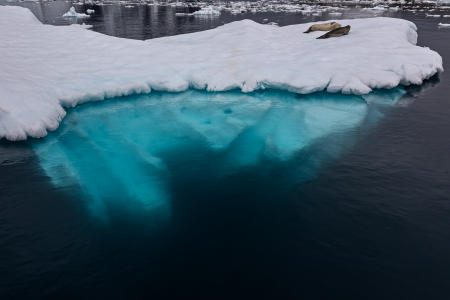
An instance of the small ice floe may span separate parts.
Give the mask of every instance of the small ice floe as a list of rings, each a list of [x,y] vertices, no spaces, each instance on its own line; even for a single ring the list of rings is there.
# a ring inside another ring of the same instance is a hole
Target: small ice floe
[[[330,12],[329,15],[332,16],[342,16],[342,13],[340,12]]]
[[[90,15],[91,14],[95,13],[95,10],[91,9],[87,9],[86,12],[86,13]]]
[[[430,17],[439,18],[442,16],[440,15],[435,15],[429,14],[425,14],[426,17]]]
[[[210,6],[200,9],[200,10],[193,13],[194,16],[218,16],[221,14],[219,10],[217,10],[214,8]]]
[[[439,22],[438,27],[443,28],[450,28],[450,24],[446,23],[440,23]]]
[[[278,26],[278,23],[276,22],[271,22],[267,23],[267,25]]]
[[[234,15],[241,14],[243,11],[240,9],[234,9],[229,12]]]
[[[70,18],[88,18],[89,16],[89,15],[82,13],[77,13],[74,7],[72,6],[69,10],[69,11],[64,14],[63,13],[63,17]]]
[[[311,7],[307,7],[299,11],[304,15],[309,15],[313,13],[314,12]]]
[[[443,15],[442,17],[446,18],[450,18],[450,15]]]
[[[267,23],[268,21],[268,19],[266,18],[262,20],[263,23]]]
[[[175,13],[175,16],[180,17],[185,16],[189,16],[192,14],[188,13]]]
[[[128,8],[134,8],[134,6],[132,5],[126,5],[123,7]]]

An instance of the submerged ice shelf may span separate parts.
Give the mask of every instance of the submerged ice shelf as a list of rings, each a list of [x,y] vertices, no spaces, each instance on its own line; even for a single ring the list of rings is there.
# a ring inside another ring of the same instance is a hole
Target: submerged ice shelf
[[[293,93],[274,91],[255,92],[246,94],[237,91],[217,93],[193,90],[180,93],[157,92],[146,95],[138,95],[77,107],[71,111],[58,130],[44,139],[34,140],[32,144],[43,169],[57,187],[79,186],[92,214],[106,220],[110,206],[134,206],[162,217],[170,217],[171,195],[174,177],[184,182],[181,169],[186,168],[185,177],[203,178],[220,177],[246,169],[256,168],[258,174],[273,163],[288,164],[289,175],[283,176],[283,184],[296,183],[310,177],[325,160],[336,157],[350,143],[344,136],[352,136],[352,131],[364,123],[376,121],[382,117],[386,108],[393,107],[406,92],[401,88],[396,88],[389,91],[375,92],[363,96],[321,93],[317,93],[300,96]]]
[[[332,93],[366,94],[377,88],[392,88],[400,84],[420,84],[425,79],[442,70],[442,59],[437,53],[427,48],[416,46],[417,35],[414,23],[400,19],[382,18],[343,20],[338,22],[352,25],[350,35],[337,39],[315,40],[320,33],[302,34],[312,24],[304,24],[282,27],[259,24],[248,20],[231,23],[212,30],[145,41],[120,39],[93,32],[79,26],[53,26],[41,24],[26,8],[0,6],[0,13],[0,107],[0,138],[15,140],[45,136],[48,130],[55,130],[65,115],[64,107],[72,107],[83,102],[133,94],[148,93],[152,90],[180,92],[190,88],[218,91],[237,89],[247,92],[268,88],[279,89],[304,94],[325,90]]]

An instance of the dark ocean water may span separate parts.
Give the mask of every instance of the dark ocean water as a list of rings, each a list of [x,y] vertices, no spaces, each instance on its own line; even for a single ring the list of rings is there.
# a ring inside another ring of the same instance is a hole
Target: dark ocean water
[[[71,110],[59,129],[44,139],[18,143],[0,142],[0,299],[143,299],[196,298],[200,299],[259,298],[284,299],[448,299],[450,292],[450,84],[450,74],[444,72],[421,86],[380,93],[368,111],[364,111],[359,97],[322,95],[312,95],[305,99],[292,94],[273,91],[253,94],[244,100],[252,107],[242,106],[239,93],[208,94],[194,91],[174,95],[160,94],[127,97],[81,106]],[[208,29],[230,21],[246,18],[283,25],[326,19],[296,14],[266,13],[233,16],[225,13],[219,18],[174,17],[175,8],[138,6],[131,8],[112,5],[94,8],[97,12],[85,23],[93,25],[93,30],[116,36],[143,39]],[[418,24],[419,43],[438,51],[444,59],[444,69],[450,69],[450,29],[438,29],[437,23],[444,20],[401,12],[389,12],[390,16],[403,17]],[[24,2],[46,23],[62,25],[68,21],[58,18],[70,7],[69,3],[58,1],[40,5]],[[312,125],[297,123],[296,110],[324,114]],[[230,114],[249,127],[235,138],[234,128],[222,120]],[[289,140],[280,133],[296,134],[295,128],[314,133],[319,139]],[[152,149],[154,156],[142,158],[153,167],[141,169],[142,149]],[[148,179],[130,192],[122,184],[128,180],[137,182],[142,178]],[[271,105],[262,123],[256,106],[263,106],[270,101]],[[371,13],[351,9],[343,17],[367,16]],[[173,128],[185,128],[187,123],[207,138]],[[246,159],[249,154],[258,153],[256,162],[246,163]],[[272,139],[261,140],[260,136],[268,134]],[[336,116],[326,109],[342,111]],[[157,199],[156,204],[141,199]],[[140,135],[139,128],[147,129]]]

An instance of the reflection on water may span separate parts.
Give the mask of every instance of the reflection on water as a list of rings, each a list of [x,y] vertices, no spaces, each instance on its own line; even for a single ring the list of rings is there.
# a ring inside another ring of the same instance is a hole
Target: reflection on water
[[[224,19],[219,19],[212,16],[204,16],[196,17],[188,14],[200,9],[199,7],[176,7],[161,5],[134,5],[116,4],[94,5],[79,5],[64,1],[42,2],[14,2],[10,3],[0,0],[0,4],[18,5],[29,8],[42,23],[56,25],[84,24],[92,25],[92,30],[109,35],[114,36],[137,39],[147,39],[178,34],[199,31],[216,27],[230,21],[230,15]],[[77,12],[84,13],[89,9],[94,11],[89,18],[78,19],[76,18],[65,18],[61,16],[68,11],[73,5]],[[182,16],[176,14],[187,14]]]
[[[273,22],[281,26],[332,19],[345,19],[381,16],[397,17],[404,13],[390,10],[364,10],[347,7],[339,10],[340,15],[333,14],[334,10],[326,11],[318,15],[311,12],[293,12],[287,13],[266,11],[254,13],[248,12],[233,14],[228,11],[222,11],[221,16],[194,16],[189,14],[200,9],[195,3],[188,7],[179,7],[161,4],[157,5],[148,5],[144,3],[134,3],[130,5],[125,2],[119,3],[108,3],[101,5],[84,4],[62,1],[42,2],[6,2],[0,0],[0,4],[9,4],[27,7],[43,22],[47,24],[60,25],[78,24],[85,23],[93,26],[91,30],[113,36],[137,39],[141,40],[165,36],[194,32],[213,28],[234,21],[250,19],[260,23],[268,23]],[[71,6],[75,7],[77,12],[85,13],[89,9],[96,11],[87,19],[63,18],[62,16]]]
[[[367,120],[367,124],[375,122],[383,115],[386,108],[395,105],[405,92],[401,87],[390,91],[379,91],[363,96],[320,93],[304,95],[274,91],[257,92],[249,94],[239,92],[211,93],[191,90],[183,93],[154,93],[149,95],[131,96],[99,103],[85,105],[71,110],[59,129],[44,139],[35,142],[34,147],[42,167],[55,185],[60,187],[79,185],[90,210],[94,215],[106,219],[109,206],[132,206],[170,217],[170,186],[173,176],[183,181],[183,176],[212,177],[221,178],[247,168],[272,168],[276,165],[289,165],[289,174],[283,181],[286,185],[296,183],[311,177],[322,161],[339,155],[343,146],[349,146],[349,140],[355,129]],[[192,170],[180,177],[177,173],[179,166]],[[207,161],[207,171],[202,165]]]

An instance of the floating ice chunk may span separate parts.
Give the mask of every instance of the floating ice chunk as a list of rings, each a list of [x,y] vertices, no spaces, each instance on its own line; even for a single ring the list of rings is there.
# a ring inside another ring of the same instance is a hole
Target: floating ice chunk
[[[199,10],[192,13],[175,13],[175,16],[180,16],[178,17],[185,16],[192,16],[203,17],[201,16],[214,17],[221,15],[220,10],[219,10],[214,7],[210,6],[206,6],[208,7],[204,7]]]
[[[343,13],[339,12],[330,12],[329,15],[332,16],[342,16]]]
[[[338,39],[315,40],[320,33],[303,34],[313,23],[280,27],[263,25],[247,20],[231,23],[208,31],[143,41],[114,38],[75,26],[57,26],[43,25],[25,8],[9,6],[0,6],[0,58],[0,126],[0,139],[21,140],[28,136],[37,137],[45,136],[48,130],[54,130],[65,115],[64,107],[72,107],[84,102],[132,94],[148,93],[152,90],[169,91],[183,91],[191,87],[211,91],[222,91],[237,89],[246,92],[268,88],[280,89],[304,94],[325,90],[338,93],[366,94],[377,88],[392,88],[400,84],[417,84],[443,70],[441,57],[435,52],[425,47],[416,47],[417,37],[415,24],[405,20],[390,18],[377,18],[346,20],[345,24],[351,25],[352,29],[349,35]],[[81,46],[79,41],[83,41],[83,51],[73,51]],[[53,49],[58,49],[59,56],[54,55]],[[340,50],[329,52],[330,47]]]
[[[442,17],[446,18],[450,18],[450,15],[443,15]]]
[[[74,7],[72,6],[69,10],[69,11],[64,14],[63,13],[63,17],[70,18],[88,18],[89,16],[89,15],[82,13],[77,13]]]
[[[424,15],[427,17],[439,18],[442,16],[440,15],[426,14]]]
[[[202,8],[198,11],[196,11],[192,14],[195,16],[219,16],[221,11],[217,10],[211,6],[210,6]]]
[[[95,10],[93,9],[87,9],[86,12],[87,14],[91,14],[95,13]]]
[[[440,23],[439,22],[438,27],[450,27],[450,24],[446,23]]]

